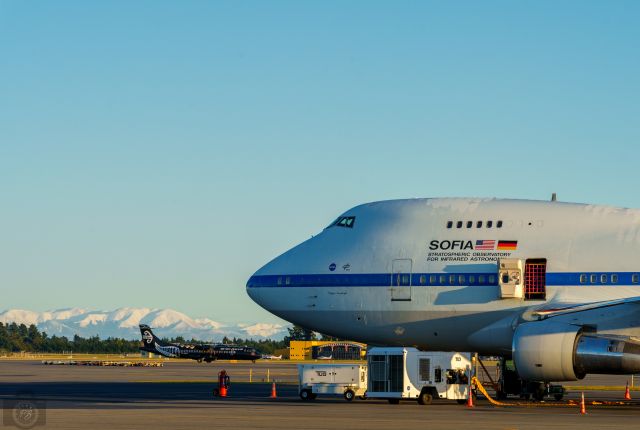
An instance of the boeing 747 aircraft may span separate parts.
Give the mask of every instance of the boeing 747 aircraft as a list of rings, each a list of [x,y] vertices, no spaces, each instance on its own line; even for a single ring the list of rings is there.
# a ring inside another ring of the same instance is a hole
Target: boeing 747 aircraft
[[[262,357],[254,348],[223,344],[178,344],[166,343],[156,337],[149,326],[141,324],[139,327],[142,335],[142,343],[141,350],[173,358],[183,358],[209,362],[216,360],[250,360],[254,361]]]
[[[559,202],[488,199],[438,198],[386,201],[361,205],[345,212],[319,234],[279,256],[257,271],[247,282],[247,292],[252,299],[267,310],[284,319],[322,333],[377,345],[412,346],[428,350],[470,351],[513,358],[519,376],[528,381],[564,381],[580,379],[589,373],[640,373],[640,210]]]

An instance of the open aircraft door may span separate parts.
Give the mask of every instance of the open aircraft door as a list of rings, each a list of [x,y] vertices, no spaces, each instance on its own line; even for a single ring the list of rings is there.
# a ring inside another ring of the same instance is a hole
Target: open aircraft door
[[[392,261],[391,288],[391,301],[411,301],[411,285],[412,263],[412,259],[396,259]]]
[[[508,259],[500,259],[498,262],[498,281],[500,289],[500,297],[503,299],[509,299],[511,298],[522,299],[524,295],[523,280],[523,262],[519,259]]]
[[[512,298],[530,300],[544,300],[546,296],[546,267],[547,263],[546,259],[541,259],[528,259],[524,261],[520,259],[499,259],[499,282],[501,298],[505,299]]]

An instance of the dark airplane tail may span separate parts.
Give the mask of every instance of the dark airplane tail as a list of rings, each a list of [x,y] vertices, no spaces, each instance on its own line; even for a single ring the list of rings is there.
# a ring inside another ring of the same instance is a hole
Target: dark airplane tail
[[[139,327],[141,332],[142,340],[142,345],[141,349],[145,351],[157,353],[160,352],[156,349],[159,347],[168,346],[170,345],[163,342],[154,334],[149,326],[144,324],[140,324]]]

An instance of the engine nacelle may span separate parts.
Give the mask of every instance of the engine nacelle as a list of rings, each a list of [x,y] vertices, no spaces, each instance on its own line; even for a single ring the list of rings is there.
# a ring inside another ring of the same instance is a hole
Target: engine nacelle
[[[520,324],[516,329],[513,340],[512,349],[515,366],[521,378],[533,381],[568,381],[582,379],[587,373],[604,374],[630,374],[640,372],[640,343],[612,336],[584,333],[582,327],[545,321]]]
[[[582,330],[581,327],[555,323],[545,321],[520,324],[514,334],[512,348],[513,358],[517,371],[522,379],[536,381],[569,381],[578,379],[574,367],[574,357],[576,341]]]
[[[624,339],[586,334],[582,334],[577,341],[574,362],[574,368],[578,376],[590,373],[599,374],[634,374],[640,372],[640,344]]]

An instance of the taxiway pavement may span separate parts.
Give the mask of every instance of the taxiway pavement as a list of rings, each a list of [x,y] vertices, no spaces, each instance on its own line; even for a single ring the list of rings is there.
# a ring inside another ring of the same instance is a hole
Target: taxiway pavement
[[[632,401],[623,406],[587,406],[587,415],[580,415],[578,407],[521,406],[504,408],[491,406],[486,400],[479,400],[476,407],[471,409],[453,402],[443,401],[424,407],[411,400],[395,406],[379,400],[356,400],[349,403],[338,397],[319,397],[314,401],[304,402],[298,399],[295,364],[285,362],[231,363],[168,363],[162,368],[139,368],[56,366],[46,366],[37,361],[0,361],[0,398],[5,406],[3,416],[13,412],[5,407],[15,404],[16,399],[33,398],[46,416],[46,428],[59,429],[203,428],[280,429],[408,429],[412,428],[537,429],[548,427],[559,428],[635,428],[640,417],[640,402]],[[218,370],[224,368],[231,374],[232,384],[228,398],[222,399],[211,396]],[[620,400],[623,393],[607,391],[586,391],[586,400]],[[271,385],[261,380],[267,371],[282,382],[277,384],[278,398],[269,398]],[[599,385],[624,385],[624,379],[599,376],[594,380]],[[580,393],[572,390],[568,397],[576,399]],[[581,385],[595,384],[593,380],[584,380]],[[252,375],[254,383],[248,383],[249,369]],[[631,393],[640,399],[640,392]]]

